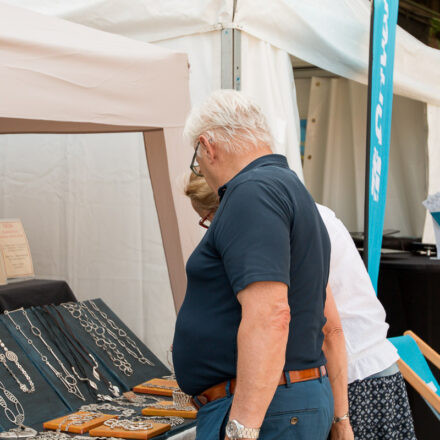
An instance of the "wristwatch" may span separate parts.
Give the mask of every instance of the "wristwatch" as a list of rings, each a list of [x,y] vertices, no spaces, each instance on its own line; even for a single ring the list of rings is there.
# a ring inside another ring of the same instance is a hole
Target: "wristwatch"
[[[340,417],[336,417],[336,415],[333,419],[333,424],[335,424],[342,421],[350,419],[349,418],[349,413],[348,413],[344,414],[344,415]]]
[[[248,428],[241,424],[237,420],[229,420],[226,426],[226,434],[230,440],[249,439],[258,439],[260,431],[260,428]]]

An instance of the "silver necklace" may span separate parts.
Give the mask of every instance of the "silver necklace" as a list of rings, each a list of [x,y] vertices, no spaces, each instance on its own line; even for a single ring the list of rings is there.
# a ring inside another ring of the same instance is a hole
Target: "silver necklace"
[[[114,411],[119,412],[122,416],[127,417],[131,417],[136,411],[133,409],[120,406],[116,406],[109,403],[104,403],[100,404],[92,403],[94,404],[83,405],[80,407],[80,411],[90,411],[95,412],[99,410],[101,411],[99,412],[110,411]]]
[[[8,420],[12,423],[18,426],[22,426],[25,420],[25,416],[23,408],[21,404],[14,394],[5,388],[4,384],[0,380],[0,389],[8,400],[14,404],[16,412],[16,414],[9,408],[8,404],[4,398],[0,395],[0,406],[3,407],[4,412]]]
[[[131,376],[133,373],[133,369],[129,361],[125,357],[122,352],[118,349],[116,344],[105,337],[106,329],[97,325],[87,314],[88,309],[81,303],[74,303],[73,302],[61,304],[67,310],[68,310],[72,317],[79,321],[80,324],[84,329],[91,336],[95,343],[95,345],[104,350],[114,365],[127,376]]]
[[[8,349],[2,340],[0,338],[0,346],[4,351],[5,353],[0,354],[0,363],[2,363],[6,369],[18,384],[22,392],[31,393],[35,391],[35,386],[28,373],[19,362],[18,357],[16,353]],[[21,382],[19,378],[17,377],[9,366],[7,361],[14,363],[17,368],[22,374],[25,378],[29,386]]]
[[[146,408],[167,409],[172,409],[180,411],[194,411],[195,407],[191,403],[191,396],[188,395],[179,390],[177,391],[173,391],[173,401],[172,405],[168,405],[166,401],[157,401],[154,403],[147,404]]]
[[[114,398],[113,401],[114,402],[120,405],[125,405],[143,408],[151,402],[147,402],[152,400],[156,402],[162,401],[164,397],[160,398],[151,395],[145,396],[141,396],[137,395],[132,399],[128,399],[124,396],[121,396],[117,398]]]
[[[143,354],[136,343],[133,339],[129,337],[126,331],[117,326],[114,320],[110,319],[106,313],[99,309],[95,302],[93,300],[89,300],[89,302],[93,308],[94,308],[113,330],[117,332],[117,335],[106,326],[98,317],[94,316],[113,338],[117,340],[120,345],[125,348],[128,353],[142,364],[147,364],[151,366],[155,366],[155,364],[146,357]],[[133,350],[128,347],[125,343],[117,337],[124,338],[133,349]]]
[[[12,428],[7,431],[0,432],[0,439],[19,439],[32,438],[37,437],[38,433],[35,429],[21,425],[16,428]]]
[[[22,335],[38,354],[43,362],[47,365],[56,377],[61,381],[68,391],[70,393],[76,395],[79,399],[85,400],[85,398],[77,386],[77,381],[67,369],[41,335],[41,331],[33,325],[24,309],[20,307],[20,309],[30,324],[32,333],[40,339],[55,359],[65,373],[65,376],[50,363],[47,356],[43,355],[41,351],[36,346],[30,337],[25,334],[21,327],[17,324],[8,311],[4,312],[9,318],[15,327]]]
[[[82,435],[70,435],[63,432],[52,431],[48,431],[38,432],[30,428],[26,428],[28,432],[24,432],[22,436],[20,432],[17,432],[17,435],[6,435],[2,436],[2,434],[10,434],[8,433],[15,430],[10,430],[6,432],[0,433],[0,438],[7,438],[10,440],[11,438],[20,439],[29,438],[33,438],[36,440],[91,440],[90,436]],[[120,440],[113,437],[110,437],[105,440]]]
[[[130,431],[149,430],[153,429],[153,424],[148,421],[134,421],[126,419],[109,419],[104,422],[104,425],[112,429],[118,428],[122,428],[123,430]]]
[[[164,404],[162,401],[161,403],[157,403],[148,404],[145,408],[152,408],[166,410],[188,411],[195,411],[195,407],[191,405],[185,406],[177,405],[174,403],[171,405]]]
[[[179,388],[175,386],[164,385],[146,382],[142,385],[149,388],[160,389],[169,390],[174,392],[175,391],[179,391]]]
[[[173,427],[178,426],[184,423],[185,419],[181,417],[171,416],[136,416],[131,419],[131,420],[136,421],[142,421],[142,420],[154,422],[158,423],[169,424]]]
[[[68,432],[70,427],[73,425],[79,426],[84,424],[97,418],[102,416],[102,413],[88,412],[87,413],[81,414],[75,413],[67,416],[62,419],[58,425],[57,432],[63,431]]]

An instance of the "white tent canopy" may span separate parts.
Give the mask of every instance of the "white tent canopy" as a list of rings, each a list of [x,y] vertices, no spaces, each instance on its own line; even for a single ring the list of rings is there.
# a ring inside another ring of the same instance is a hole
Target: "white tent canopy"
[[[300,59],[333,73],[365,84],[367,80],[369,33],[370,29],[370,2],[366,0],[310,0],[306,2],[299,0],[237,0],[234,14],[234,0],[213,0],[208,3],[202,0],[168,0],[159,2],[152,0],[132,0],[128,9],[125,0],[78,0],[73,3],[61,3],[55,0],[8,0],[12,3],[22,5],[46,14],[57,16],[92,27],[150,42],[155,42],[227,28],[239,29]],[[440,106],[440,52],[423,44],[402,29],[398,28],[396,42],[394,90],[396,94]],[[427,62],[430,69],[421,69]]]
[[[175,210],[180,194],[173,189],[169,177],[168,156],[186,158],[181,143],[182,126],[189,110],[188,64],[186,55],[100,31],[0,3],[0,134],[23,133],[83,133],[89,133],[142,132],[145,145],[143,165],[148,161],[165,257],[168,267],[169,280],[175,299],[184,295],[185,277],[179,223]],[[41,178],[59,172],[56,162],[67,153],[77,155],[75,151],[56,146],[47,154],[48,143],[41,145],[41,137],[36,136],[18,138],[4,135],[2,139],[7,148],[1,148],[2,180],[2,210],[14,214],[21,212],[23,221],[30,234],[31,245],[36,240],[36,266],[41,268],[42,260],[51,260],[52,267],[62,267],[64,258],[68,259],[67,270],[73,266],[72,259],[79,266],[119,265],[126,264],[127,250],[118,248],[118,242],[134,244],[139,254],[142,244],[130,241],[130,230],[121,228],[107,237],[101,231],[107,229],[106,214],[112,213],[105,192],[99,196],[100,206],[89,207],[81,197],[89,188],[75,188],[78,179],[59,175],[54,179],[45,179],[45,185],[54,184],[53,188],[43,188],[33,179],[36,172]],[[104,237],[113,243],[107,248],[126,255],[115,259],[100,253],[102,262],[95,264],[96,255],[87,254],[87,247],[101,246],[100,240]],[[65,253],[58,253],[53,249],[43,255],[46,239],[50,247],[57,242]],[[77,158],[87,167],[88,151],[81,149]],[[130,209],[130,193],[118,208]],[[81,231],[73,236],[64,232],[72,226],[76,233],[79,225]],[[33,148],[23,157],[24,148],[29,140]],[[98,281],[100,276],[90,268],[88,274]],[[116,139],[126,148],[124,139],[116,134]],[[25,170],[29,173],[23,181],[19,175]],[[124,172],[119,162],[114,171]],[[110,149],[102,159],[109,160]],[[95,297],[97,292],[93,289],[88,293]],[[167,327],[165,339],[168,343],[169,331]],[[125,300],[122,289],[119,300]],[[59,211],[59,202],[65,210]],[[115,281],[110,278],[102,282]]]
[[[78,0],[72,3],[53,0],[9,0],[13,3],[99,29],[188,53],[190,65],[190,91],[193,104],[199,102],[211,91],[221,87],[222,29],[241,29],[241,89],[256,99],[268,116],[275,140],[275,151],[286,155],[292,168],[302,177],[303,171],[299,151],[301,117],[311,119],[315,111],[326,117],[316,120],[316,126],[307,125],[306,150],[322,147],[322,143],[312,144],[312,132],[324,139],[326,150],[321,156],[313,154],[304,167],[306,185],[329,188],[356,189],[340,195],[336,190],[318,200],[333,208],[351,228],[362,228],[363,160],[366,100],[364,91],[367,75],[370,4],[367,0],[273,0],[269,2],[260,0],[168,0],[159,2],[151,0],[121,0]],[[393,133],[399,134],[399,124],[411,115],[418,116],[403,131],[412,133],[409,139],[399,136],[392,140],[392,156],[395,166],[391,162],[386,227],[399,229],[406,234],[421,235],[424,215],[420,202],[426,194],[440,190],[439,156],[440,98],[440,52],[425,46],[403,30],[398,28],[395,63],[395,93],[399,96],[394,109]],[[127,272],[130,279],[123,284],[130,298],[156,299],[156,306],[163,310],[167,302],[157,303],[159,291],[166,297],[170,292],[160,252],[157,227],[141,227],[152,216],[150,190],[139,193],[138,180],[132,177],[147,174],[136,160],[139,140],[129,135],[122,135],[131,149],[118,150],[119,139],[111,134],[103,140],[101,148],[95,148],[98,141],[59,139],[65,146],[73,142],[90,147],[97,154],[91,157],[86,172],[78,171],[78,165],[70,155],[66,156],[66,166],[79,181],[95,181],[94,169],[99,169],[101,149],[112,149],[114,161],[126,164],[127,180],[116,178],[112,187],[100,186],[101,196],[126,184],[127,190],[137,194],[139,204],[125,217],[129,225],[137,224],[138,238],[144,241],[151,253],[148,265],[141,257],[135,257],[131,264],[139,269]],[[136,305],[115,299],[118,294],[118,288],[104,289],[97,277],[86,283],[83,273],[55,272],[49,274],[67,277],[80,296],[91,296],[90,290],[96,289],[99,295],[120,306],[123,316],[128,316]],[[188,203],[176,197],[176,208],[184,240],[183,255],[196,244],[202,232],[188,226],[197,222],[195,214],[184,212]],[[291,58],[302,60],[302,64],[316,66],[342,78],[323,79],[321,89],[317,90],[313,81],[294,81]],[[169,162],[174,178],[173,185],[176,193],[190,162],[174,158]],[[132,327],[146,339],[150,337],[143,328],[144,323],[152,319],[150,330],[161,320],[149,308],[140,319],[138,314]],[[88,194],[88,203],[98,203],[99,196]],[[331,118],[333,109],[329,103],[337,106],[339,119]],[[347,127],[342,118],[348,115],[353,124]],[[132,161],[124,162],[128,151],[133,151]],[[424,238],[431,240],[428,220]],[[100,279],[104,279],[110,274],[103,268]],[[101,256],[94,248],[91,253],[97,260]],[[326,179],[316,179],[319,168]],[[353,112],[343,106],[344,102],[351,103]],[[109,163],[107,172],[110,177],[114,171]],[[49,141],[39,138],[44,145]],[[99,175],[105,181],[105,172]],[[12,191],[21,191],[19,186]]]

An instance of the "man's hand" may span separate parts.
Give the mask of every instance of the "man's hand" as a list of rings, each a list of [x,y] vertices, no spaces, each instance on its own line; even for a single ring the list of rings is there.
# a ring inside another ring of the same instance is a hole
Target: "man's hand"
[[[354,440],[354,434],[350,425],[349,420],[345,420],[333,424],[331,430],[331,440]]]

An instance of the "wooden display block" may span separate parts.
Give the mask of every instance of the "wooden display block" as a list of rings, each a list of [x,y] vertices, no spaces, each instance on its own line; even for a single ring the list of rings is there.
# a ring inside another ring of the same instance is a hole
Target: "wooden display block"
[[[189,411],[173,409],[168,409],[167,406],[172,406],[174,402],[170,401],[162,401],[157,403],[164,408],[147,407],[142,409],[142,414],[146,416],[175,416],[184,418],[189,419],[195,419],[197,416],[197,411],[195,407],[194,410]]]
[[[115,428],[113,429],[104,425],[95,428],[89,431],[89,435],[93,437],[112,437],[130,439],[137,439],[139,440],[150,439],[170,430],[172,425],[167,424],[152,422],[153,428],[148,430],[130,431],[124,430],[120,428]]]
[[[81,425],[73,425],[73,424],[68,427],[68,432],[79,434],[83,434],[96,427],[103,424],[107,420],[113,418],[118,418],[118,416],[105,414],[99,416],[88,422],[86,422]],[[61,431],[65,431],[70,422],[68,419],[69,416],[75,414],[90,414],[86,411],[80,411],[50,421],[44,422],[43,427],[44,429],[55,430],[61,429]]]
[[[133,391],[138,393],[159,395],[171,397],[174,390],[178,392],[179,388],[176,380],[163,379],[159,378],[155,378],[134,387]],[[159,388],[163,386],[165,388]]]

